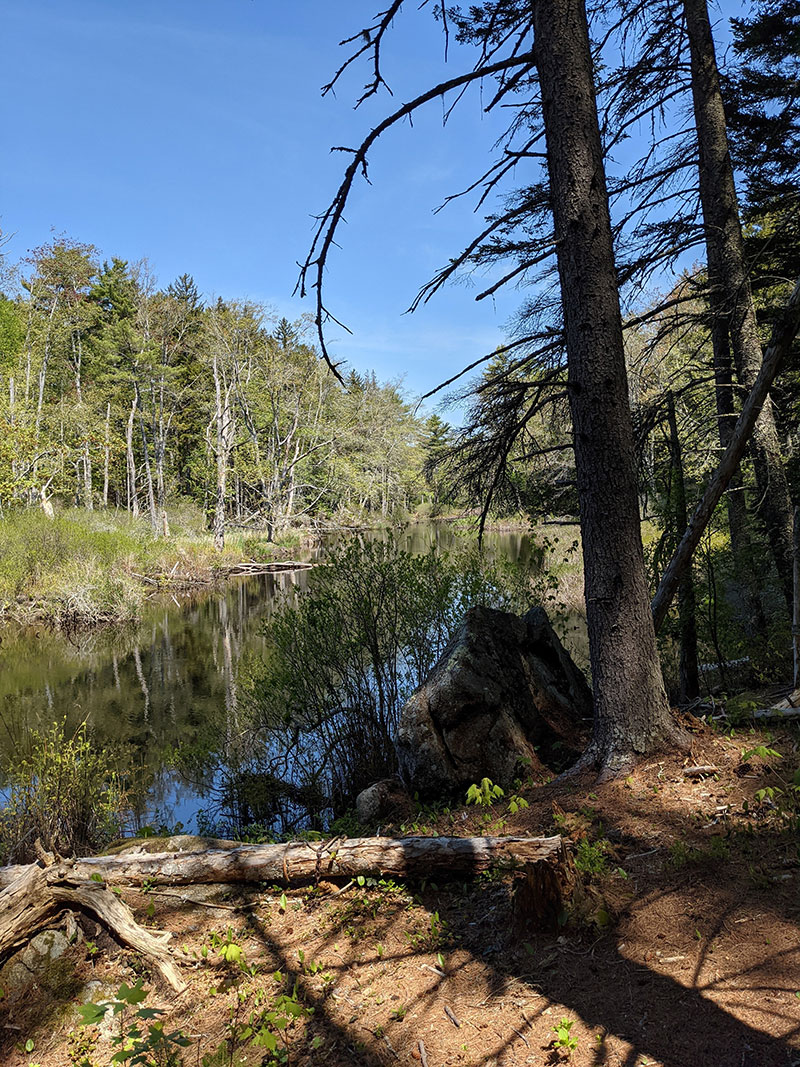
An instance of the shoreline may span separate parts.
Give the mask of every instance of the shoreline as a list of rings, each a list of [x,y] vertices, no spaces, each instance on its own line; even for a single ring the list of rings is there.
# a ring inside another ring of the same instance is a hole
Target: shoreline
[[[136,623],[147,600],[161,592],[172,595],[218,588],[235,577],[313,568],[313,552],[323,538],[412,526],[443,525],[466,535],[474,532],[475,515],[461,513],[429,517],[417,514],[406,517],[405,522],[348,523],[292,528],[276,543],[257,533],[231,528],[225,547],[217,552],[211,534],[200,527],[196,517],[189,525],[171,521],[174,531],[168,538],[154,538],[146,524],[123,513],[74,509],[57,512],[53,519],[32,508],[0,523],[0,627],[42,625],[67,630]],[[486,533],[526,533],[534,536],[543,525],[515,519],[486,524]]]

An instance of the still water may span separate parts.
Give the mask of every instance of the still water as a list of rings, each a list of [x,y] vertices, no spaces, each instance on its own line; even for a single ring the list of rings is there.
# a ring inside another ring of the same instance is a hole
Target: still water
[[[149,783],[149,800],[138,814],[136,822],[173,825],[179,822],[192,831],[213,782],[220,721],[234,734],[238,724],[237,687],[241,671],[258,658],[264,646],[263,627],[275,605],[294,590],[303,592],[310,571],[301,570],[233,579],[215,590],[178,596],[161,593],[147,604],[140,622],[132,626],[97,628],[68,634],[41,626],[22,629],[10,626],[0,629],[0,758],[25,753],[31,730],[43,732],[55,721],[65,718],[70,731],[86,720],[97,742],[114,747],[124,743]],[[411,525],[397,538],[411,553],[452,550],[466,541],[446,524]],[[527,564],[535,550],[528,534],[512,531],[486,534],[485,549],[487,555]],[[170,768],[170,753],[198,752],[191,778]],[[340,534],[305,554],[304,559],[322,558],[344,535]]]

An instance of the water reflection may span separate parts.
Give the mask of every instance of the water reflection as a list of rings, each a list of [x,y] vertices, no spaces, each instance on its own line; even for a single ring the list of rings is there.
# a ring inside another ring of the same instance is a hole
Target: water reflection
[[[310,572],[301,570],[235,579],[215,591],[179,597],[171,595],[151,600],[138,625],[65,633],[41,626],[23,629],[6,626],[0,633],[0,759],[25,753],[31,730],[44,731],[53,721],[64,717],[70,730],[86,719],[100,744],[130,745],[131,756],[152,783],[148,808],[139,812],[139,821],[182,822],[191,829],[203,794],[211,787],[215,761],[208,757],[221,743],[232,743],[239,733],[239,677],[242,666],[263,653],[262,623],[284,596],[303,591]],[[432,549],[447,553],[465,544],[465,536],[444,523],[414,525],[397,535],[400,545],[416,555]],[[487,534],[485,550],[488,556],[527,563],[534,549],[527,534],[512,531]],[[170,755],[178,749],[193,769],[191,783],[169,768]],[[323,558],[350,533],[328,538],[312,555]]]

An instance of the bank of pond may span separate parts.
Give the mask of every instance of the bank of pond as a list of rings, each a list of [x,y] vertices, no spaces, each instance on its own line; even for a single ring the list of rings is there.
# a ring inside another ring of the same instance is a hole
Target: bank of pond
[[[289,661],[294,650],[319,660],[334,654],[314,630],[331,596],[342,598],[338,616],[358,610],[357,599],[372,596],[380,584],[386,604],[370,602],[382,647],[400,652],[387,673],[374,663],[365,666],[365,693],[374,697],[382,715],[392,717],[391,701],[401,701],[472,597],[494,599],[499,606],[521,605],[532,580],[540,592],[548,587],[544,549],[530,533],[515,530],[489,533],[480,558],[474,549],[474,533],[466,535],[446,523],[413,525],[395,533],[335,534],[292,554],[318,566],[236,576],[210,587],[153,589],[136,618],[123,624],[79,627],[5,625],[0,632],[0,753],[8,787],[13,774],[31,750],[32,739],[44,737],[55,723],[69,739],[84,723],[95,746],[121,757],[128,808],[123,831],[241,831],[248,826],[265,835],[332,820],[335,816],[325,775],[300,773],[300,769],[326,760],[321,747],[331,741],[324,724],[313,722],[314,686],[321,702],[354,684],[331,676],[352,669],[359,652],[351,648],[345,665],[326,664],[327,674],[296,681],[302,697],[296,708],[292,724],[279,711],[294,695],[275,697],[275,687],[292,688],[291,665],[275,663],[282,632]],[[294,617],[286,610],[306,602],[331,560],[350,572],[343,583],[319,596],[312,615]],[[405,608],[425,614],[423,629],[409,637],[410,616],[391,625],[404,627],[402,634],[387,632],[388,621],[381,615],[392,596]],[[579,620],[564,622],[581,647]],[[267,626],[277,613],[282,619],[276,639]],[[337,802],[346,803],[347,787],[336,783]],[[356,641],[352,632],[341,631],[341,646]]]

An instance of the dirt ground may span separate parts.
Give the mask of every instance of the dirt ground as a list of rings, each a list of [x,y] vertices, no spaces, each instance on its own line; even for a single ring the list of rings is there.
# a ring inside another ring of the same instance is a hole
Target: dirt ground
[[[154,1064],[219,1065],[260,1064],[464,1067],[570,1063],[576,1067],[777,1067],[800,1064],[800,859],[797,806],[789,799],[798,757],[798,731],[719,733],[697,724],[693,756],[650,761],[620,780],[523,784],[517,791],[530,805],[511,814],[508,794],[487,808],[425,810],[409,803],[384,834],[564,834],[572,839],[583,882],[558,930],[523,934],[512,920],[512,874],[447,885],[327,884],[291,890],[268,886],[242,892],[224,887],[123,892],[142,924],[170,931],[188,989],[177,997],[155,979],[137,955],[121,948],[91,920],[79,917],[78,936],[59,958],[9,983],[9,962],[0,976],[0,1062],[5,1067],[107,1065],[116,1049],[110,1038],[138,1007],[94,1027],[78,1026],[79,1004],[113,998],[121,984],[143,979],[147,1007],[162,1008],[166,1031],[180,1031],[191,1043],[174,1059],[154,1059]],[[684,770],[691,765],[714,765],[719,773],[692,779]],[[742,754],[761,745],[781,752],[782,757]]]

